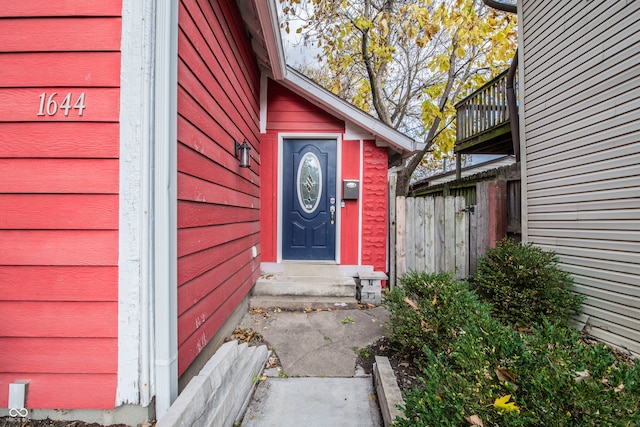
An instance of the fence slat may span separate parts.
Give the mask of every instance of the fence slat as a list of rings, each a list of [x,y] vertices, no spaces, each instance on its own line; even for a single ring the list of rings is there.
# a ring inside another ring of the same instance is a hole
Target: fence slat
[[[435,260],[435,199],[431,197],[423,198],[425,205],[425,213],[424,230],[423,234],[425,243],[424,242],[425,254],[425,271],[432,273],[436,271]]]
[[[466,278],[468,274],[468,214],[462,210],[465,208],[465,201],[464,197],[456,197],[454,202],[455,216],[455,277],[460,278]]]
[[[454,272],[456,263],[455,262],[456,253],[455,242],[455,205],[453,197],[444,197],[444,222],[445,226],[443,246],[444,245],[444,272]]]
[[[404,196],[399,196],[396,200],[396,264],[397,276],[399,277],[407,272],[406,265],[406,230],[405,226],[406,222],[405,209],[406,201]]]
[[[406,243],[405,249],[406,257],[406,271],[415,270],[416,268],[415,262],[416,248],[416,241],[415,237],[416,227],[416,213],[415,211],[416,199],[412,197],[408,197],[405,201],[406,203],[405,214],[406,222],[405,220]]]
[[[425,271],[425,218],[426,214],[425,209],[425,198],[415,198],[415,227],[413,233],[415,237],[415,256],[414,269],[417,271]]]

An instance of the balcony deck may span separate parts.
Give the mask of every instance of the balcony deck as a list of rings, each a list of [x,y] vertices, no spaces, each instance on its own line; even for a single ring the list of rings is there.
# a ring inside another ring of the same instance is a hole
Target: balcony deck
[[[511,129],[507,101],[507,81],[508,69],[456,104],[456,143],[454,149],[456,153],[467,154],[514,154],[511,133]],[[516,97],[517,95],[517,83],[516,85]]]

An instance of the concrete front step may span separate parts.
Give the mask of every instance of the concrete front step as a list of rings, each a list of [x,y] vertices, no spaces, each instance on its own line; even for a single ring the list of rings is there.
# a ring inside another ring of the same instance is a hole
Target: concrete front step
[[[316,297],[294,296],[251,296],[249,303],[251,309],[258,308],[269,310],[275,309],[290,310],[307,310],[311,311],[322,310],[333,310],[356,309],[359,305],[355,297]]]
[[[265,274],[258,279],[252,291],[252,296],[294,296],[317,297],[350,297],[355,298],[356,292],[356,285],[354,277],[330,277],[308,276],[285,276],[274,274]]]

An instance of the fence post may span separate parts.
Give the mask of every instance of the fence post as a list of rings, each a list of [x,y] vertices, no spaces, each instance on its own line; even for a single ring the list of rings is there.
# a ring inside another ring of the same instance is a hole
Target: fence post
[[[464,197],[459,196],[455,198],[455,238],[454,242],[455,246],[455,277],[460,278],[465,278],[468,274],[468,235],[469,213],[464,211],[465,205],[465,201]]]
[[[388,192],[389,208],[388,245],[388,263],[389,278],[388,282],[390,290],[394,289],[396,282],[396,187],[397,177],[396,173],[390,173],[388,184],[389,190]]]
[[[406,197],[402,196],[396,197],[396,273],[396,278],[406,273],[406,228],[405,201]]]

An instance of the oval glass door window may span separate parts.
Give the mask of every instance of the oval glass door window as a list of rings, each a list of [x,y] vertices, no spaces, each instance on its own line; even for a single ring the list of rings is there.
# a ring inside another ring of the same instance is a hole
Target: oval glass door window
[[[320,167],[320,163],[316,155],[312,153],[306,153],[303,157],[298,167],[296,183],[298,200],[301,207],[308,214],[313,213],[316,209],[320,201],[322,193],[322,171]]]

